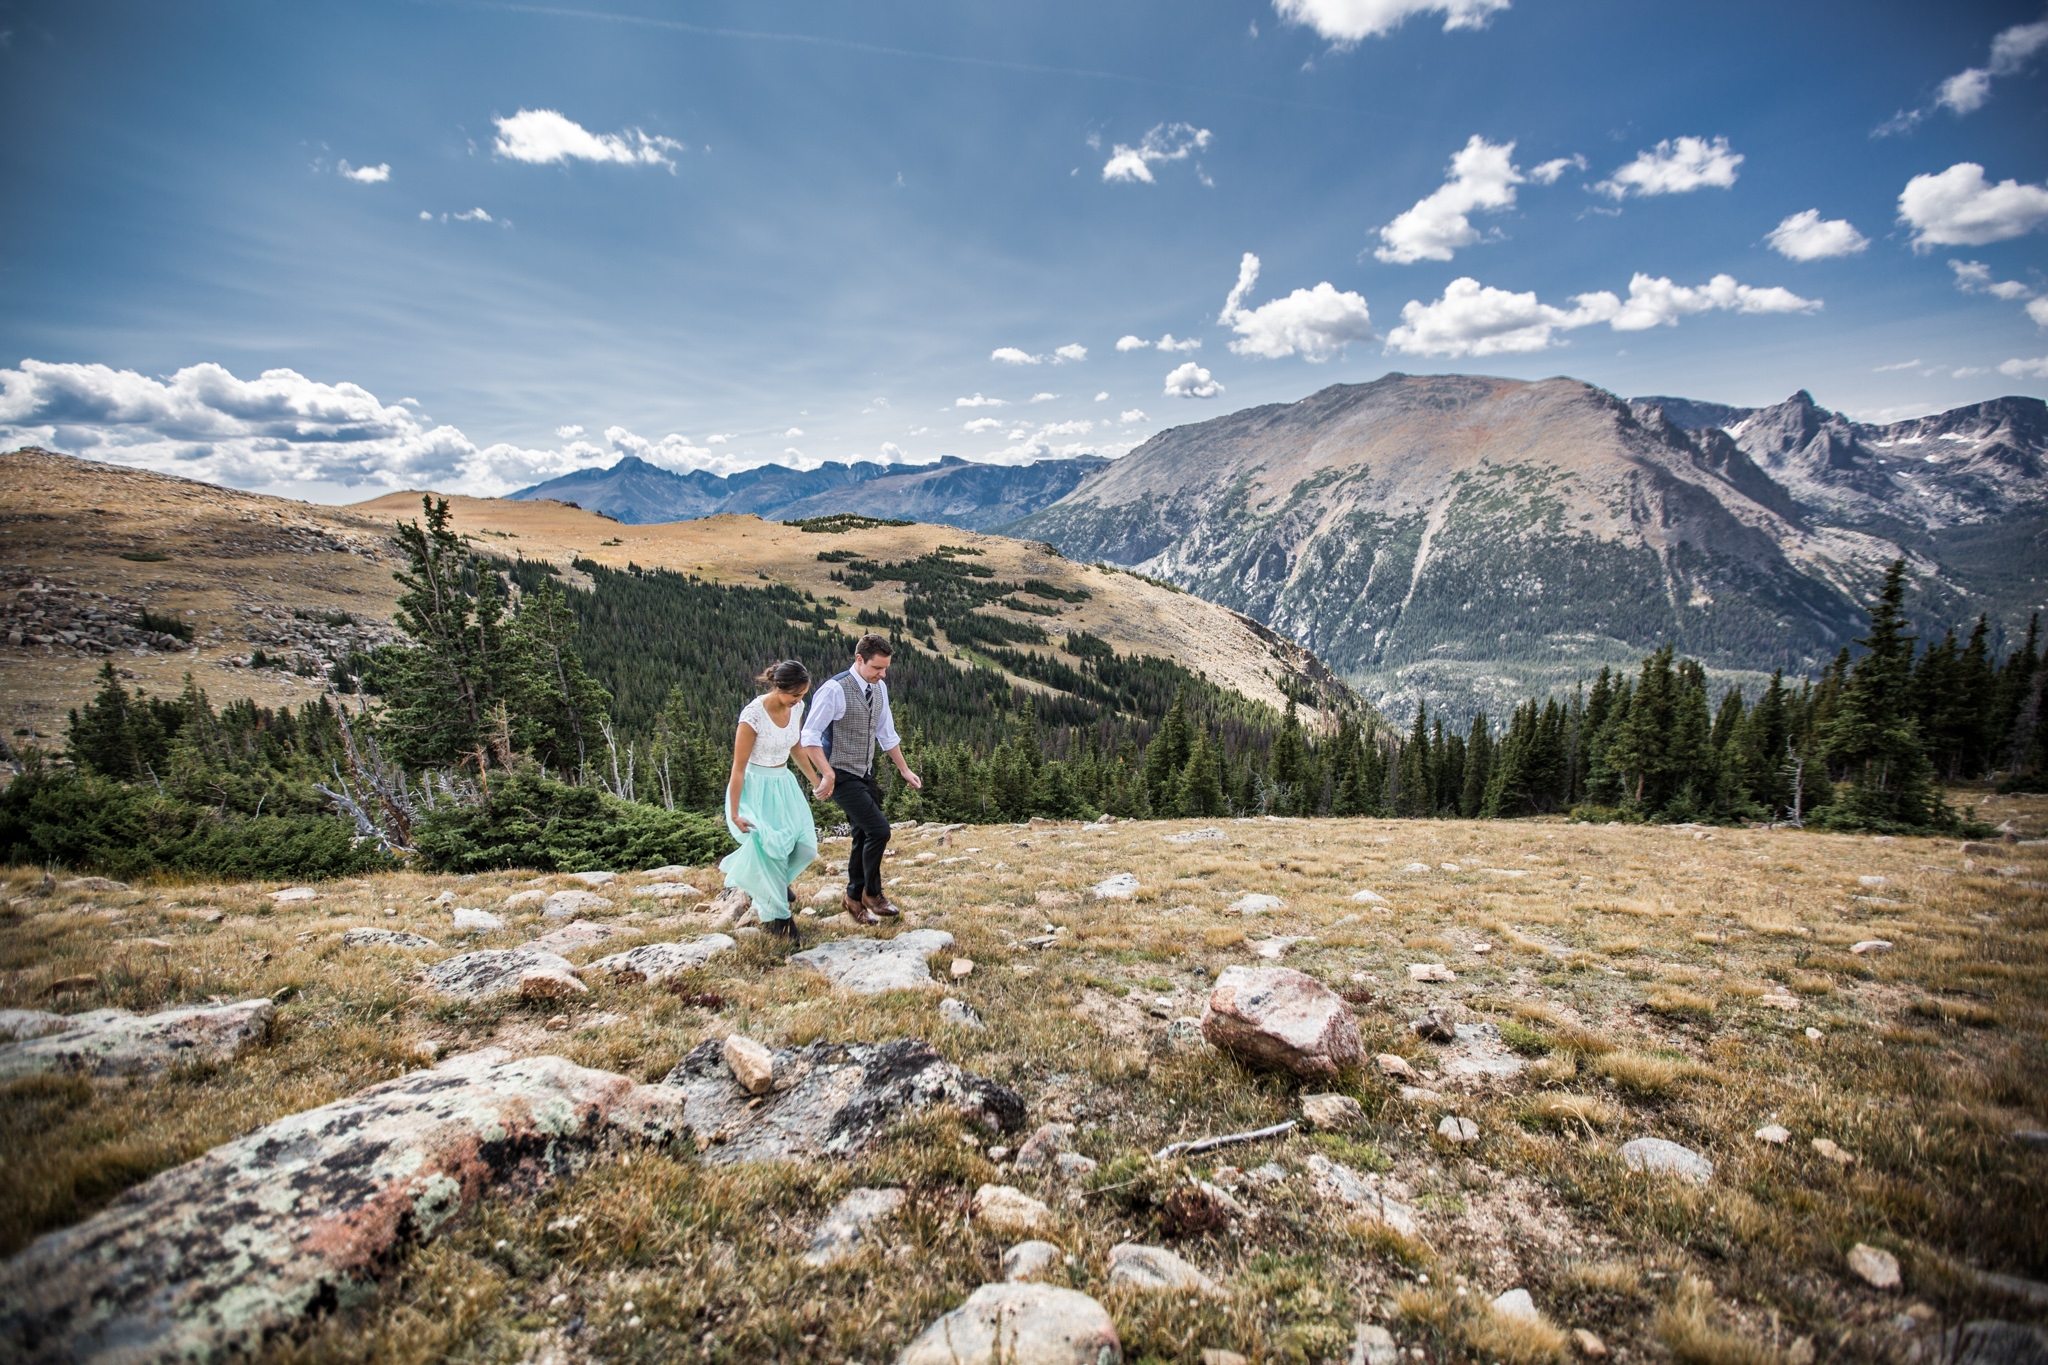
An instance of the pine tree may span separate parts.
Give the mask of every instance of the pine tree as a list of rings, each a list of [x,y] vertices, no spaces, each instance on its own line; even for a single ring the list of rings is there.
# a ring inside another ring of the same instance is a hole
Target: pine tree
[[[1213,817],[1225,813],[1225,801],[1221,781],[1221,754],[1205,729],[1198,737],[1179,782],[1179,806],[1181,814],[1191,817]]]
[[[1278,732],[1273,739],[1268,764],[1270,783],[1281,791],[1283,799],[1291,805],[1304,776],[1307,764],[1307,747],[1302,731],[1295,701],[1290,697]]]
[[[1458,803],[1458,812],[1464,819],[1478,818],[1484,806],[1494,755],[1494,748],[1485,713],[1481,711],[1475,713],[1467,739],[1463,781]]]
[[[1850,790],[1837,800],[1829,822],[1838,826],[1919,828],[1944,821],[1945,810],[1932,788],[1933,769],[1922,745],[1912,692],[1913,638],[1907,635],[1903,604],[1905,563],[1902,558],[1891,565],[1871,615],[1870,633],[1856,642],[1868,651],[1855,665],[1822,736],[1826,757],[1846,773]]]
[[[519,747],[550,767],[579,777],[588,767],[591,752],[602,740],[602,729],[609,718],[609,695],[586,673],[572,643],[577,628],[575,616],[551,579],[523,597],[515,617],[516,672],[508,681],[509,705],[517,720],[514,731]]]
[[[410,766],[451,765],[483,757],[485,720],[503,694],[514,661],[505,623],[506,594],[498,571],[468,552],[452,529],[448,500],[423,497],[426,523],[402,522],[394,533],[409,565],[392,576],[403,586],[393,617],[414,643],[413,647],[379,650],[377,669],[385,690],[386,708],[378,724],[397,758]]]
[[[1185,767],[1192,750],[1192,738],[1185,693],[1177,696],[1171,708],[1145,748],[1144,757],[1144,781],[1150,806],[1162,812],[1171,811],[1170,788],[1175,778]],[[1290,700],[1288,715],[1293,716],[1293,706]]]

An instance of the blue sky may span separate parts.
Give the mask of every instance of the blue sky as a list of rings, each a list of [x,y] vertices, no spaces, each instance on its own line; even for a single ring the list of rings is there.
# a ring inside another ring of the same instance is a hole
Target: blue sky
[[[1614,390],[1762,405],[1800,388],[1859,418],[1898,418],[2048,386],[2048,13],[2038,4],[1647,4],[1617,0],[1266,0],[1203,4],[120,4],[0,4],[0,171],[13,192],[0,229],[0,438],[335,502],[411,485],[492,494],[631,451],[680,469],[853,459],[1026,459],[1091,450],[1117,455],[1164,427],[1396,371],[1575,376]]]

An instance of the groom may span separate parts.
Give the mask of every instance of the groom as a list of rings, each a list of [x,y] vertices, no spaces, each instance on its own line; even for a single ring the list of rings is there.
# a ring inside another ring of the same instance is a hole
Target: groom
[[[833,799],[847,815],[853,834],[847,866],[848,884],[841,906],[856,923],[870,925],[901,913],[886,899],[881,874],[883,855],[890,838],[890,825],[881,808],[881,793],[872,775],[875,749],[880,746],[912,789],[921,789],[921,779],[905,764],[890,709],[885,679],[893,651],[886,637],[871,633],[858,640],[851,668],[827,680],[817,689],[804,720],[800,744],[823,776],[814,789],[819,800]]]

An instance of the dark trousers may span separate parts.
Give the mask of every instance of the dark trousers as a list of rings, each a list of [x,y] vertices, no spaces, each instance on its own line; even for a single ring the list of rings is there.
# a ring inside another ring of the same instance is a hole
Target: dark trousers
[[[883,895],[882,867],[883,855],[890,838],[890,825],[881,808],[881,794],[873,776],[859,776],[835,769],[835,783],[831,799],[845,812],[852,830],[852,842],[847,863],[848,893],[857,899],[870,895],[879,897]]]

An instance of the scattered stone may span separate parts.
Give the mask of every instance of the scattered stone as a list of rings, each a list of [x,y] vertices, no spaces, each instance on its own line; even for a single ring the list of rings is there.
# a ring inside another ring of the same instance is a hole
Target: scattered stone
[[[1456,1027],[1441,1010],[1430,1010],[1421,1017],[1411,1021],[1411,1028],[1418,1037],[1426,1041],[1443,1044],[1455,1042],[1457,1038]]]
[[[543,890],[528,890],[515,893],[504,900],[501,907],[507,910],[519,910],[529,906],[545,904],[550,894]]]
[[[99,876],[85,876],[65,880],[58,883],[60,889],[67,890],[107,893],[132,891],[132,887],[125,883]],[[309,888],[302,888],[315,895]]]
[[[432,949],[440,947],[436,941],[413,933],[373,927],[354,927],[343,934],[342,941],[345,946],[377,946],[407,949]]]
[[[532,1000],[553,1000],[568,999],[588,993],[588,987],[576,976],[573,968],[558,968],[546,966],[524,968],[519,975],[518,992],[522,998]]]
[[[1571,1332],[1572,1339],[1580,1354],[1590,1359],[1604,1358],[1608,1353],[1608,1349],[1603,1340],[1596,1334],[1584,1328],[1576,1328]]]
[[[1493,947],[1490,943],[1481,941],[1472,945],[1470,951],[1475,954],[1484,955],[1490,953]]]
[[[1362,889],[1350,895],[1349,900],[1356,903],[1390,906],[1392,903],[1382,896],[1369,889]]]
[[[458,898],[452,890],[446,890],[431,898],[431,903],[438,905],[453,905]]]
[[[810,896],[810,904],[814,907],[821,907],[840,904],[844,894],[843,890],[836,886],[828,885],[820,888]]]
[[[1375,1056],[1375,1063],[1383,1074],[1390,1077],[1413,1080],[1420,1078],[1408,1061],[1398,1055],[1389,1053],[1382,1053]]]
[[[1886,877],[1879,875],[1863,875],[1858,877],[1858,885],[1867,888],[1881,888],[1890,884]]]
[[[1163,1248],[1125,1243],[1112,1248],[1110,1255],[1109,1283],[1152,1292],[1191,1293],[1220,1298],[1228,1297],[1228,1292],[1197,1268],[1172,1252]]]
[[[1970,1322],[1943,1335],[1939,1351],[1934,1358],[1948,1365],[2048,1365],[2048,1328],[1994,1319],[1984,1319]]]
[[[692,868],[682,865],[671,864],[644,870],[638,875],[644,878],[659,881],[682,877],[690,872]]]
[[[0,1010],[0,1039],[17,1040],[63,1031],[73,1026],[75,1017],[35,1010],[10,1010]]]
[[[1357,1326],[1349,1365],[1394,1365],[1398,1358],[1398,1350],[1393,1336],[1385,1327],[1361,1321]]]
[[[648,884],[636,889],[633,894],[650,896],[662,900],[695,899],[701,898],[703,893],[692,884],[674,881],[661,881]]]
[[[590,970],[606,972],[616,984],[632,984],[661,981],[685,971],[702,966],[717,954],[736,947],[736,939],[721,933],[712,933],[682,942],[669,942],[646,944],[598,959],[588,965]]]
[[[1874,1288],[1881,1290],[1898,1289],[1901,1283],[1900,1265],[1893,1253],[1858,1242],[1849,1252],[1846,1259],[1849,1270]]]
[[[1426,873],[1431,870],[1426,863],[1416,862],[1411,862],[1403,867],[1403,872],[1408,873]]]
[[[1201,1357],[1202,1365],[1250,1365],[1249,1359],[1238,1352],[1220,1348],[1204,1348]]]
[[[1397,1198],[1389,1197],[1380,1186],[1380,1176],[1362,1177],[1348,1167],[1330,1160],[1320,1153],[1312,1153],[1306,1163],[1314,1188],[1319,1195],[1337,1200],[1370,1220],[1380,1222],[1408,1237],[1418,1233],[1418,1214],[1414,1208]]]
[[[146,1181],[85,1222],[45,1235],[0,1268],[0,1329],[20,1360],[216,1361],[251,1356],[302,1322],[374,1293],[376,1280],[412,1243],[430,1240],[449,1228],[493,1186],[510,1179],[529,1191],[577,1173],[592,1156],[627,1138],[665,1144],[677,1135],[681,1106],[673,1092],[545,1055],[505,1062],[490,1054],[476,1054],[369,1087],[348,1098],[277,1121]]]
[[[1317,1130],[1334,1131],[1355,1129],[1364,1123],[1363,1109],[1354,1098],[1342,1094],[1317,1094],[1301,1097],[1302,1114]]]
[[[942,1019],[951,1025],[976,1030],[985,1030],[985,1025],[981,1017],[972,1006],[954,997],[947,997],[940,1002],[939,1012]]]
[[[1023,1283],[1040,1279],[1059,1265],[1063,1254],[1057,1246],[1047,1241],[1033,1239],[1016,1244],[1004,1252],[1000,1264],[1000,1271],[1003,1281],[1009,1283]]]
[[[1505,1291],[1492,1300],[1490,1306],[1492,1311],[1499,1315],[1523,1321],[1535,1321],[1540,1318],[1540,1314],[1529,1292],[1524,1288],[1517,1287]]]
[[[1098,899],[1128,900],[1133,898],[1140,888],[1138,879],[1134,874],[1126,872],[1116,874],[1091,887],[1091,894]]]
[[[1873,939],[1859,942],[1851,946],[1850,952],[1859,955],[1879,955],[1890,951],[1895,946],[1891,941]]]
[[[1362,1061],[1362,1045],[1357,1025],[1341,998],[1313,978],[1285,967],[1255,968],[1232,965],[1220,973],[1201,1019],[1202,1034],[1210,1043],[1250,1064],[1276,1067],[1304,1077],[1331,1078]]]
[[[571,879],[579,881],[590,888],[602,886],[616,879],[618,874],[611,871],[592,870],[567,874]]]
[[[482,950],[456,955],[426,969],[422,976],[428,986],[445,995],[479,1001],[522,992],[523,977],[529,972],[574,978],[575,969],[567,960],[555,954],[531,948]]]
[[[585,913],[606,911],[613,908],[612,901],[591,891],[574,889],[555,892],[547,896],[543,904],[543,913],[550,918],[573,918]]]
[[[466,907],[455,909],[452,919],[455,930],[476,933],[496,932],[504,927],[504,921],[496,915],[479,909]]]
[[[972,960],[963,958],[956,958],[951,962],[950,975],[956,980],[964,978],[972,974],[975,964]]]
[[[1285,902],[1279,897],[1266,894],[1255,893],[1242,896],[1228,907],[1224,913],[1237,915],[1263,913],[1285,909]]]
[[[1856,1161],[1856,1157],[1828,1138],[1816,1138],[1811,1141],[1812,1150],[1824,1158],[1841,1165],[1853,1165]]]
[[[1477,1141],[1480,1134],[1477,1124],[1470,1119],[1456,1116],[1445,1116],[1438,1125],[1437,1134],[1454,1145],[1467,1145]]]
[[[1116,1365],[1123,1360],[1114,1321],[1098,1301],[1079,1291],[1038,1283],[999,1283],[980,1286],[958,1308],[938,1318],[900,1353],[894,1365],[957,1365],[961,1362],[1002,1360],[1006,1365]]]
[[[1809,1026],[1804,1029],[1804,1036],[1811,1041],[1819,1041],[1823,1039],[1824,1035],[1822,1031],[1815,1027]]]
[[[804,1264],[816,1268],[827,1267],[855,1255],[870,1226],[896,1213],[905,1200],[905,1191],[898,1188],[876,1188],[860,1187],[852,1190],[835,1205],[818,1227],[802,1260]]]
[[[711,1164],[849,1157],[906,1116],[943,1103],[980,1128],[1010,1134],[1022,1126],[1026,1107],[1015,1091],[950,1064],[921,1039],[901,1039],[882,1044],[813,1043],[805,1047],[776,1049],[771,1060],[779,1085],[763,1097],[752,1097],[735,1081],[724,1059],[722,1039],[711,1039],[697,1045],[663,1081],[687,1097],[684,1122],[704,1145],[701,1159]]]
[[[1263,959],[1277,960],[1297,943],[1314,941],[1311,937],[1291,936],[1276,936],[1251,944],[1254,955]]]
[[[1629,1169],[1656,1175],[1670,1175],[1697,1185],[1707,1185],[1714,1173],[1714,1163],[1683,1145],[1664,1139],[1647,1137],[1634,1140],[1623,1145],[1620,1150],[1621,1159]]]
[[[1223,840],[1227,837],[1223,831],[1210,827],[1165,836],[1165,841],[1177,844],[1190,844],[1196,842]]]
[[[1783,1145],[1788,1142],[1792,1135],[1789,1130],[1780,1125],[1771,1124],[1758,1129],[1754,1135],[1757,1139],[1775,1145]]]
[[[2012,1133],[2013,1140],[2023,1146],[2038,1150],[2048,1150],[2048,1131],[2033,1129],[2020,1129]]]
[[[790,963],[820,972],[836,984],[861,994],[874,995],[894,990],[926,988],[935,985],[925,958],[951,947],[954,937],[945,931],[922,929],[901,933],[890,939],[852,938],[829,941],[789,957]]]
[[[280,905],[310,901],[319,898],[320,892],[314,888],[308,887],[293,887],[266,894],[267,898]]]
[[[740,1035],[730,1035],[724,1041],[722,1051],[723,1057],[735,1080],[751,1095],[766,1094],[773,1086],[773,1055],[765,1045]]]
[[[1057,1155],[1067,1150],[1069,1138],[1075,1130],[1072,1124],[1048,1123],[1041,1126],[1021,1147],[1014,1162],[1015,1167],[1021,1171],[1036,1171],[1050,1166]]]
[[[1061,1175],[1070,1179],[1092,1173],[1099,1165],[1094,1159],[1076,1152],[1061,1152],[1054,1159],[1054,1165]]]
[[[1758,997],[1756,1003],[1763,1006],[1789,1011],[1796,1011],[1801,1008],[1799,1000],[1782,987],[1778,987]]]
[[[1052,1213],[1047,1205],[1012,1186],[983,1184],[970,1201],[972,1218],[1000,1234],[1014,1236],[1049,1231],[1052,1225]]]
[[[0,1045],[0,1084],[39,1074],[60,1073],[93,1076],[152,1076],[176,1065],[231,1062],[266,1036],[276,1013],[271,1000],[260,997],[232,1004],[179,1007],[142,1017],[119,1009],[99,1010],[72,1016],[40,1015],[65,1021],[61,1031],[44,1033],[34,1018],[17,1027],[34,1028],[40,1035]],[[19,1015],[39,1015],[32,1011],[10,1012]]]
[[[1401,1086],[1398,1091],[1399,1098],[1410,1103],[1433,1105],[1443,1103],[1444,1096],[1436,1090],[1415,1086]]]
[[[1461,870],[1458,864],[1450,862],[1444,862],[1439,865],[1442,870],[1455,873]]]
[[[641,930],[580,920],[529,941],[529,946],[551,952],[564,953],[593,945],[614,937],[625,936],[639,936]]]
[[[1417,983],[1438,983],[1451,982],[1458,979],[1456,974],[1440,963],[1418,963],[1409,965],[1407,970],[1410,981]]]

